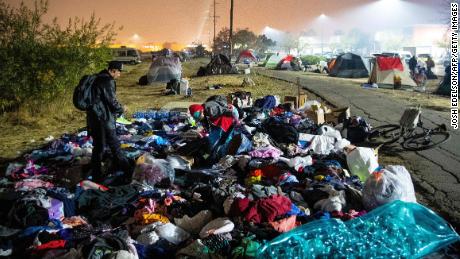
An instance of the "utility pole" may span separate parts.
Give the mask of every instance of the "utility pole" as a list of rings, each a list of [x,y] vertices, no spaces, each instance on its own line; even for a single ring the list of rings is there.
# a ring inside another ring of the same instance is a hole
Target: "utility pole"
[[[213,22],[214,30],[213,41],[213,45],[215,44],[216,36],[216,0],[214,0],[213,3]]]
[[[230,52],[230,61],[233,54],[233,21],[233,16],[234,4],[234,0],[231,0],[230,15],[230,30],[229,34]]]
[[[219,4],[219,3],[215,1],[217,0],[213,0],[213,14],[209,16],[209,19],[213,19],[213,33],[212,46],[214,47],[216,39],[216,29],[217,19],[220,18],[220,17],[216,15],[216,5]],[[210,37],[209,36],[209,41],[211,41]]]

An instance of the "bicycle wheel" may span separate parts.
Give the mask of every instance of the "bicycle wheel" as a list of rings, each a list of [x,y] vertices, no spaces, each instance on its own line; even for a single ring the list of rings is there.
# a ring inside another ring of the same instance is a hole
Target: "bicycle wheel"
[[[390,144],[396,142],[400,137],[401,133],[401,129],[399,125],[394,124],[391,124],[387,125],[383,125],[375,128],[370,132],[368,137],[367,139],[368,143],[377,145],[384,144]]]
[[[437,132],[432,132],[428,134],[419,134],[412,137],[406,139],[402,144],[403,148],[407,150],[414,151],[419,151],[433,148],[445,142],[450,138],[450,134],[448,132],[440,131],[435,131]]]

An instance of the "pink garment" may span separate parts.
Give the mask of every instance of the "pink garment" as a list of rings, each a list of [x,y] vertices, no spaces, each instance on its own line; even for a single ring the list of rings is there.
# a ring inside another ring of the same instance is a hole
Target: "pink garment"
[[[260,158],[279,158],[283,153],[282,151],[272,146],[268,146],[270,147],[263,147],[249,152],[249,154],[251,157]]]
[[[15,188],[16,190],[29,191],[38,188],[43,188],[47,189],[48,188],[52,188],[54,185],[52,183],[48,182],[38,179],[24,179],[20,181],[15,183]]]

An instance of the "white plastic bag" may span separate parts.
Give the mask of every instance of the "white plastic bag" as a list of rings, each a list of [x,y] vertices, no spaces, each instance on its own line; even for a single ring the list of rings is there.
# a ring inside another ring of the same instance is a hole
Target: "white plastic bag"
[[[357,175],[361,181],[365,181],[371,173],[375,171],[379,166],[374,150],[370,148],[361,147],[357,147],[346,155],[347,163],[350,170],[353,175]]]
[[[297,171],[301,168],[312,165],[313,164],[313,160],[311,156],[307,156],[303,157],[298,156],[293,158],[292,158],[287,161],[286,162],[289,167],[293,168]]]
[[[177,245],[186,240],[190,237],[190,234],[184,230],[178,227],[171,223],[167,223],[156,228],[155,231],[158,235],[160,237],[176,245]]]
[[[320,154],[327,155],[333,150],[334,150],[335,138],[327,136],[317,135],[315,135],[311,141],[311,142],[308,148],[309,149],[314,150],[312,151],[316,154]]]
[[[407,202],[416,202],[414,187],[409,173],[404,166],[387,166],[386,168],[374,173],[366,180],[363,191],[363,204],[367,210],[371,210],[381,205],[397,200],[401,200]]]
[[[300,106],[298,110],[305,111],[307,111],[312,110],[312,106],[315,106],[320,107],[321,105],[321,103],[316,100],[308,100],[310,101],[306,101],[301,107]]]
[[[318,130],[318,135],[329,136],[329,137],[333,137],[337,140],[343,139],[339,131],[330,126],[326,125],[322,125]]]
[[[350,141],[346,140],[348,139],[343,138],[339,140],[334,144],[334,151],[337,152],[343,152],[345,147],[351,145]]]
[[[224,234],[230,232],[234,229],[234,223],[227,218],[225,217],[220,217],[222,218],[217,218],[205,225],[202,229],[199,234],[201,238],[204,238],[212,234]]]
[[[178,227],[179,227],[187,231],[192,234],[199,234],[200,230],[208,223],[212,220],[212,212],[209,210],[203,210],[198,213],[192,217],[190,217],[187,215],[181,218],[175,218],[174,221]]]

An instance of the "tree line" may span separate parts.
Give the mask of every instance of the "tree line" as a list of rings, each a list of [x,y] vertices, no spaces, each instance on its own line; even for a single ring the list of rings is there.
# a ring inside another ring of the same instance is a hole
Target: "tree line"
[[[99,19],[93,14],[90,19],[86,21],[78,18],[70,18],[66,26],[61,26],[56,19],[49,23],[44,23],[43,18],[48,10],[48,0],[36,0],[32,8],[23,3],[16,8],[10,6],[4,0],[0,0],[0,112],[13,111],[26,104],[30,107],[37,107],[54,99],[65,96],[70,99],[70,93],[83,75],[102,69],[111,58],[111,52],[108,46],[113,40],[116,34],[115,24],[108,24],[102,25]]]

